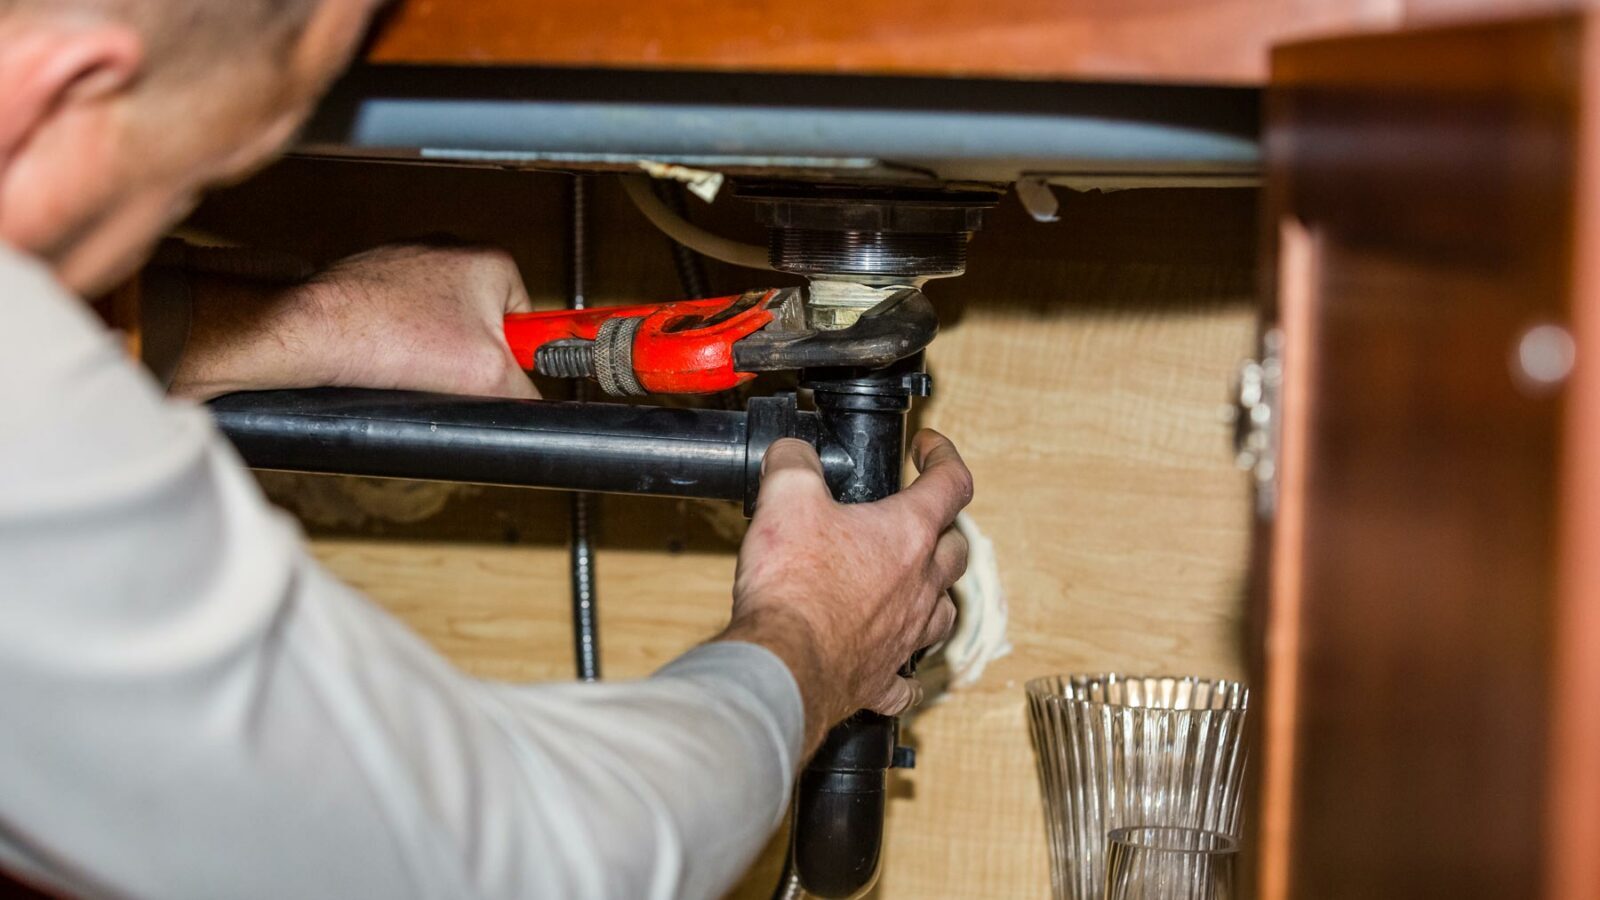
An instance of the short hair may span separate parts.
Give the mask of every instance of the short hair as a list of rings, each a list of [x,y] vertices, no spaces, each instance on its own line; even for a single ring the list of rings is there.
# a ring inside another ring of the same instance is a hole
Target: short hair
[[[323,0],[0,0],[0,16],[15,12],[51,15],[92,14],[133,25],[145,39],[152,75],[192,74],[197,70],[215,66],[218,60],[239,59],[241,53],[257,52],[278,57],[288,53]]]

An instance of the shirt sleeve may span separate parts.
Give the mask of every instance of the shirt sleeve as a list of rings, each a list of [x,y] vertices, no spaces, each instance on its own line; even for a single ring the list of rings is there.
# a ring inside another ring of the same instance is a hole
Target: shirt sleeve
[[[71,895],[123,897],[652,898],[720,896],[746,868],[782,817],[802,740],[802,705],[794,680],[779,658],[754,644],[722,643],[700,647],[639,682],[522,686],[467,679],[384,612],[330,576],[307,555],[294,522],[270,507],[202,409],[167,401],[98,324],[41,269],[0,248],[0,714],[0,868]]]

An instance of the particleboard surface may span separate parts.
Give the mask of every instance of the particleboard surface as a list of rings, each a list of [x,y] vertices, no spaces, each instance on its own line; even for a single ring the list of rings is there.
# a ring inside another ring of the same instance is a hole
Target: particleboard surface
[[[1048,863],[1021,693],[1023,680],[1055,672],[1114,669],[1240,676],[1248,498],[1245,479],[1230,466],[1229,428],[1219,417],[1237,361],[1252,347],[1254,197],[1247,192],[1163,191],[1063,197],[1065,222],[1044,226],[1025,220],[1009,198],[974,244],[969,275],[931,286],[947,327],[928,357],[938,388],[917,419],[954,437],[975,473],[978,491],[970,512],[996,546],[1011,610],[1013,654],[993,664],[977,687],[940,699],[910,723],[919,768],[898,776],[879,900],[965,900],[1048,897]],[[470,673],[531,681],[570,677],[564,498],[553,493],[273,475],[266,479],[274,495],[306,518],[317,554],[333,571],[373,596]],[[238,190],[200,216],[208,228],[330,257],[378,239],[442,228],[514,245],[534,293],[551,299],[559,290],[558,192],[547,178],[440,170],[424,174],[296,162]],[[645,675],[725,622],[739,517],[712,504],[607,498],[602,505],[598,568],[603,664],[610,679]],[[599,193],[596,290],[602,302],[672,297],[676,292],[666,251],[607,187]],[[775,843],[734,897],[766,898],[780,856]],[[713,267],[716,288],[751,287],[751,276]],[[696,210],[728,230],[742,214]],[[319,210],[314,221],[294,221],[297,203]],[[336,184],[346,202],[326,205],[327,184]]]

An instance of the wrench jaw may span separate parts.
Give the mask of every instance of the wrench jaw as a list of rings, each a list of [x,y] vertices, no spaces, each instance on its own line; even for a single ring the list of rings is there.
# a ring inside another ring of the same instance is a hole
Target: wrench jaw
[[[820,328],[812,324],[812,309],[777,317],[774,323],[735,344],[734,363],[740,371],[761,372],[836,369],[879,369],[908,358],[924,350],[938,334],[938,317],[929,299],[916,288],[906,287],[885,291],[875,305],[857,313],[851,325],[841,328]]]

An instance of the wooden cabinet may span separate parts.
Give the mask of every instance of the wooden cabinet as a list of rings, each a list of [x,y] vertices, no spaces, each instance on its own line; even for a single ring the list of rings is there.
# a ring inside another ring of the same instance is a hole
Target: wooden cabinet
[[[1600,744],[1597,740],[1600,580],[1596,496],[1600,394],[1597,285],[1597,45],[1593,19],[1561,17],[1303,44],[1275,53],[1265,132],[1268,171],[1267,228],[1277,250],[1275,314],[1285,340],[1278,513],[1262,553],[1270,562],[1260,685],[1265,703],[1261,861],[1262,897],[1600,897]]]
[[[1251,655],[1258,692],[1256,854],[1259,895],[1269,899],[1334,897],[1600,897],[1600,371],[1600,182],[1600,57],[1594,20],[1577,13],[1511,21],[1515,3],[1042,2],[1007,0],[980,8],[927,1],[839,6],[795,2],[412,2],[399,6],[367,57],[380,63],[657,69],[1266,83],[1261,254],[1255,258],[1225,237],[1251,227],[1249,195],[1175,190],[1069,197],[1055,225],[1034,224],[1008,205],[973,245],[971,274],[936,287],[953,327],[929,353],[941,392],[920,414],[964,446],[981,485],[974,513],[994,537],[1013,598],[1015,654],[995,663],[988,681],[920,714],[910,730],[924,750],[912,798],[893,804],[883,898],[1039,896],[1047,874],[1021,712],[1020,682],[1050,671],[1155,667],[1229,675]],[[559,585],[559,534],[529,554],[459,547],[459,522],[539,520],[542,501],[497,493],[457,506],[456,522],[383,527],[417,542],[399,547],[336,527],[319,546],[328,564],[400,613],[470,670],[506,677],[562,677],[566,639],[561,608],[528,605],[525,580],[495,576],[507,566]],[[627,511],[627,552],[601,553],[611,672],[639,675],[697,639],[721,617],[735,523],[702,559],[663,558],[653,535],[700,513]],[[1251,324],[1250,268],[1263,270],[1263,312],[1281,359],[1272,515],[1258,521],[1250,637],[1238,652],[1246,528],[1244,484],[1228,472],[1214,407]],[[406,188],[377,187],[357,209],[403,208],[324,227],[343,238],[385,225],[472,221],[479,237],[547,249],[559,239],[506,226],[518,213],[470,200],[469,177],[433,175]],[[618,296],[636,297],[668,279],[619,249]],[[618,203],[604,232],[632,245],[655,239]],[[773,876],[771,855],[737,896],[763,896]],[[1429,30],[1413,26],[1468,13],[1482,24]],[[1357,30],[1384,33],[1285,44],[1296,35]],[[520,199],[519,188],[483,183],[484,196]],[[1153,103],[1085,107],[1150,115]],[[753,103],[749,83],[717,102]]]
[[[841,6],[797,1],[410,0],[376,34],[367,59],[383,63],[1267,83],[1261,254],[1251,254],[1252,197],[1244,191],[1180,190],[1067,195],[1060,223],[1035,224],[1009,201],[973,243],[971,274],[930,288],[951,326],[929,353],[940,391],[917,415],[958,440],[979,478],[974,516],[994,540],[1012,603],[1014,653],[996,662],[982,683],[921,712],[910,726],[923,760],[892,807],[883,898],[1042,896],[1048,876],[1019,685],[1047,671],[1163,668],[1233,676],[1252,655],[1258,692],[1256,854],[1260,897],[1600,897],[1600,363],[1600,182],[1600,49],[1593,20],[1580,15],[1494,23],[1511,3],[1216,0],[1001,0],[982,7],[926,0]],[[560,500],[484,489],[352,499],[325,481],[275,479],[274,492],[310,522],[319,556],[475,674],[521,680],[567,677]],[[558,303],[560,234],[554,230],[555,180],[511,171],[396,170],[301,160],[272,171],[202,212],[202,224],[228,236],[323,256],[439,228],[513,247],[540,303]],[[739,521],[700,506],[608,499],[600,561],[608,675],[641,676],[709,633],[723,618]],[[1216,406],[1255,325],[1250,273],[1259,266],[1285,378],[1278,404],[1274,514],[1257,522],[1252,628],[1243,626],[1247,489],[1230,469]],[[598,300],[669,299],[674,289],[666,245],[607,187],[598,214]],[[1404,28],[1466,10],[1488,23],[1429,32]],[[298,222],[294,201],[336,189],[344,201]],[[766,896],[778,847],[735,896]],[[1390,33],[1286,44],[1301,35],[1358,30]],[[712,268],[718,288],[748,288],[749,275]],[[698,210],[720,231],[739,229],[719,208]]]

